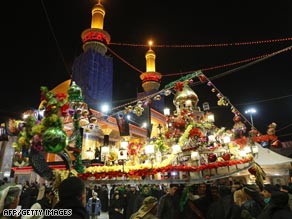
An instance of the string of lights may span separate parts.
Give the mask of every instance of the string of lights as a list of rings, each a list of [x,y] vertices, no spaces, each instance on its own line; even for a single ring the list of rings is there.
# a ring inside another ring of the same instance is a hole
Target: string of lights
[[[286,38],[274,39],[260,40],[254,41],[238,42],[224,43],[204,44],[190,44],[180,45],[176,44],[172,45],[154,45],[151,47],[156,48],[199,48],[218,47],[237,46],[242,46],[255,45],[264,44],[277,43],[281,42],[292,41],[292,37],[288,37]],[[147,47],[148,49],[149,45],[147,44],[142,44],[124,43],[112,42],[109,44],[115,46],[134,47]]]
[[[262,58],[255,59],[255,60],[244,65],[234,69],[232,69],[223,73],[212,77],[213,80],[217,78],[222,77],[231,73],[235,71],[242,70],[240,69],[245,68],[258,63],[266,60],[267,59],[272,58],[272,57],[280,54],[291,50],[292,48],[292,46],[289,46],[282,49],[269,54],[266,54],[262,56],[259,56]]]
[[[276,51],[272,53],[269,53],[258,56],[245,59],[229,63],[216,66],[208,67],[200,69],[205,72],[218,69],[224,68],[240,64],[250,62],[249,65],[252,65],[258,62],[262,61],[266,58],[269,58],[275,55],[291,50],[292,47],[290,46],[283,49]],[[109,51],[115,56],[130,67],[139,73],[143,73],[143,71],[139,70],[139,69],[128,62],[123,58],[111,49],[108,46]],[[163,74],[162,77],[170,77],[184,75],[189,74],[195,71],[196,70],[193,70],[189,71],[181,72],[177,73]],[[218,75],[215,77],[221,77],[225,75],[223,75]],[[229,74],[229,72],[225,72],[225,74]],[[251,62],[253,61],[258,61],[256,62]]]
[[[140,70],[136,67],[125,60],[125,59],[118,55],[118,54],[108,47],[107,48],[112,55],[113,55],[126,64],[131,68],[141,74],[144,72]]]
[[[224,98],[226,102],[227,102],[229,106],[230,105],[233,112],[240,115],[244,120],[246,122],[252,127],[260,133],[249,120],[235,107],[228,98]],[[222,97],[225,97],[221,91],[213,84],[209,78],[204,75],[204,76],[207,80],[208,81],[208,85],[212,86],[216,91],[217,92],[217,96],[218,94]]]
[[[274,56],[275,56],[284,52],[290,51],[292,48],[292,46],[290,46],[272,53],[260,56],[257,56],[260,58],[255,59],[251,58],[250,60],[255,60],[243,65],[236,68],[231,69],[224,72],[211,77],[209,78],[212,80],[214,80],[225,76],[240,70],[244,68],[246,68],[253,65],[266,60],[266,59],[271,58]],[[194,86],[195,86],[202,83],[200,82],[195,82],[191,85]],[[202,69],[203,72],[206,72],[206,69]]]
[[[278,137],[283,137],[290,136],[291,135],[292,137],[292,133],[288,133],[286,134],[278,135]]]
[[[285,126],[280,129],[276,130],[276,132],[280,132],[280,131],[284,130],[289,127],[292,126],[292,124],[289,124]]]
[[[201,70],[205,72],[208,71],[215,70],[217,69],[224,68],[240,64],[253,61],[259,59],[261,59],[269,55],[270,54],[266,54],[264,55],[263,55],[246,59],[237,61],[234,62],[211,67],[204,68]],[[188,74],[194,71],[184,71],[186,72],[172,73],[168,74],[164,74],[163,77],[177,76],[182,75]]]

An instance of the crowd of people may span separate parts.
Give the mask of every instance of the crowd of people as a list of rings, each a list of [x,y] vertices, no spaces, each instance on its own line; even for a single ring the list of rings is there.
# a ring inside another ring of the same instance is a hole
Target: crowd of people
[[[292,184],[286,185],[278,185],[265,184],[261,190],[255,185],[245,185],[235,181],[231,184],[223,184],[218,181],[188,185],[184,184],[152,184],[110,185],[95,185],[91,183],[87,184],[79,178],[72,176],[62,181],[58,189],[57,193],[44,184],[32,183],[26,182],[21,185],[10,183],[5,179],[0,188],[0,219],[9,219],[13,218],[26,219],[52,219],[57,218],[86,219],[98,219],[101,213],[107,213],[110,219],[275,219],[292,219]],[[20,206],[24,209],[70,209],[69,213],[64,215],[31,215],[16,217],[2,215],[4,209],[14,209]]]

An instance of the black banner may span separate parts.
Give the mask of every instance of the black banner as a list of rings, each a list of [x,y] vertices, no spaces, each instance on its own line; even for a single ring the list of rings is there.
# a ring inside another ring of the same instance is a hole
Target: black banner
[[[120,134],[120,136],[129,136],[130,134],[129,128],[129,124],[123,112],[121,112],[117,114],[116,117],[117,122]]]

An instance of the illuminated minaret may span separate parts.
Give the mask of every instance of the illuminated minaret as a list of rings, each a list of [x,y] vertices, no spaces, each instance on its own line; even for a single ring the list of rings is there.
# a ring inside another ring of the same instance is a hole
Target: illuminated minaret
[[[156,68],[155,64],[156,55],[154,51],[153,51],[151,47],[152,45],[152,41],[150,41],[149,44],[149,48],[145,55],[146,61],[146,72],[143,72],[140,76],[141,81],[142,79],[142,86],[144,91],[137,94],[137,98],[140,99],[140,98],[144,98],[157,92],[159,89],[162,75],[160,73],[156,72]],[[157,95],[159,96],[159,101],[157,98],[155,101],[151,101],[150,106],[150,107],[155,109],[162,113],[163,113],[164,105],[164,96]]]
[[[112,103],[113,69],[113,61],[112,57],[106,55],[107,50],[107,46],[110,41],[110,35],[103,29],[104,25],[105,9],[100,0],[99,0],[93,7],[91,11],[92,16],[91,23],[91,27],[87,29],[82,32],[81,37],[83,44],[83,53],[78,57],[74,61],[73,66],[72,81],[75,81],[78,86],[81,87],[84,96],[84,100],[89,106],[91,108],[98,110],[101,105],[105,103]]]
[[[92,11],[92,15],[91,28],[89,28],[83,31],[81,35],[82,40],[83,44],[83,50],[86,51],[90,48],[92,48],[96,50],[102,54],[105,54],[107,51],[106,45],[109,44],[110,40],[110,35],[104,29],[103,31],[105,12],[106,14],[105,9],[101,3],[101,0],[99,0],[98,3],[93,6]]]
[[[161,79],[162,75],[160,73],[156,72],[156,68],[155,64],[156,55],[154,51],[153,51],[151,47],[152,45],[152,41],[149,41],[149,48],[145,55],[146,63],[146,72],[145,72],[140,75],[140,79],[142,80],[142,85],[144,92],[138,93],[137,96],[138,99],[144,98],[148,96],[150,96],[157,92],[160,86]],[[147,127],[147,137],[151,137],[152,128],[152,124],[153,126],[151,119],[152,112],[151,108],[161,113],[163,113],[164,105],[164,97],[159,95],[156,96],[159,96],[159,101],[158,99],[151,101],[142,107],[144,108],[143,115],[138,118],[135,118],[135,122],[136,120],[139,123],[145,122],[149,124]]]
[[[151,49],[152,43],[152,41],[150,41],[149,44],[149,49],[146,53],[145,55],[146,61],[146,72],[145,72],[140,75],[140,79],[142,80],[142,86],[145,92],[153,91],[157,91],[159,89],[161,80],[161,74],[157,72],[156,73],[155,62],[156,56],[155,52]]]

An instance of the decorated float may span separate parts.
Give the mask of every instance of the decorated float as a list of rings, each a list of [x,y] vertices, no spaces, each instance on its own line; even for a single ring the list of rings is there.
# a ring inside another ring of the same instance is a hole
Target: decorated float
[[[10,125],[10,129],[18,130],[18,139],[13,145],[15,149],[14,164],[14,171],[30,168],[41,177],[50,181],[59,182],[70,175],[76,175],[85,180],[106,183],[159,183],[164,182],[183,183],[192,182],[196,183],[228,177],[245,170],[254,175],[257,183],[262,184],[266,174],[254,159],[258,153],[261,142],[275,143],[277,139],[274,132],[263,135],[259,134],[255,128],[248,132],[240,113],[229,101],[212,83],[208,78],[199,71],[172,83],[157,94],[152,95],[154,100],[159,95],[169,95],[174,92],[173,102],[175,109],[173,113],[165,112],[165,124],[160,125],[159,132],[149,138],[134,140],[129,136],[120,137],[120,141],[112,145],[102,145],[98,148],[100,152],[100,159],[96,162],[84,163],[81,155],[85,134],[93,129],[106,135],[106,130],[101,128],[95,115],[84,102],[81,89],[73,81],[66,95],[50,91],[45,87],[41,87],[41,99],[40,110],[43,110],[43,115],[37,114],[32,111],[27,113],[27,117],[22,121],[15,121]],[[231,130],[215,126],[213,115],[208,106],[203,104],[203,112],[198,105],[199,99],[197,95],[191,88],[194,77],[211,87],[212,92],[217,92],[218,105],[231,107],[231,111],[234,115],[234,124]],[[55,154],[62,158],[62,168],[49,165],[46,158],[49,154]],[[129,113],[144,107],[137,101],[137,106],[125,107],[125,113]],[[106,121],[109,117],[103,117]]]
[[[87,167],[83,173],[78,175],[86,180],[104,180],[108,181],[127,180],[138,182],[156,183],[163,182],[199,182],[226,177],[245,169],[252,167],[256,169],[256,174],[260,173],[261,169],[254,161],[253,157],[258,151],[256,143],[250,138],[245,137],[246,129],[245,125],[241,122],[239,113],[234,108],[234,126],[232,130],[216,127],[214,124],[214,118],[211,112],[203,111],[197,106],[199,99],[197,94],[189,87],[193,80],[190,78],[195,75],[208,80],[201,72],[196,72],[188,78],[186,77],[181,81],[177,81],[169,85],[174,90],[166,89],[162,91],[165,96],[175,91],[173,102],[176,109],[173,114],[165,113],[166,117],[166,121],[157,135],[147,140],[143,143],[139,142],[134,142],[126,143],[127,147],[121,145],[119,149],[108,154],[107,160],[114,161],[109,165]],[[218,101],[221,104],[228,104],[221,95]],[[259,180],[262,175],[258,175]]]

